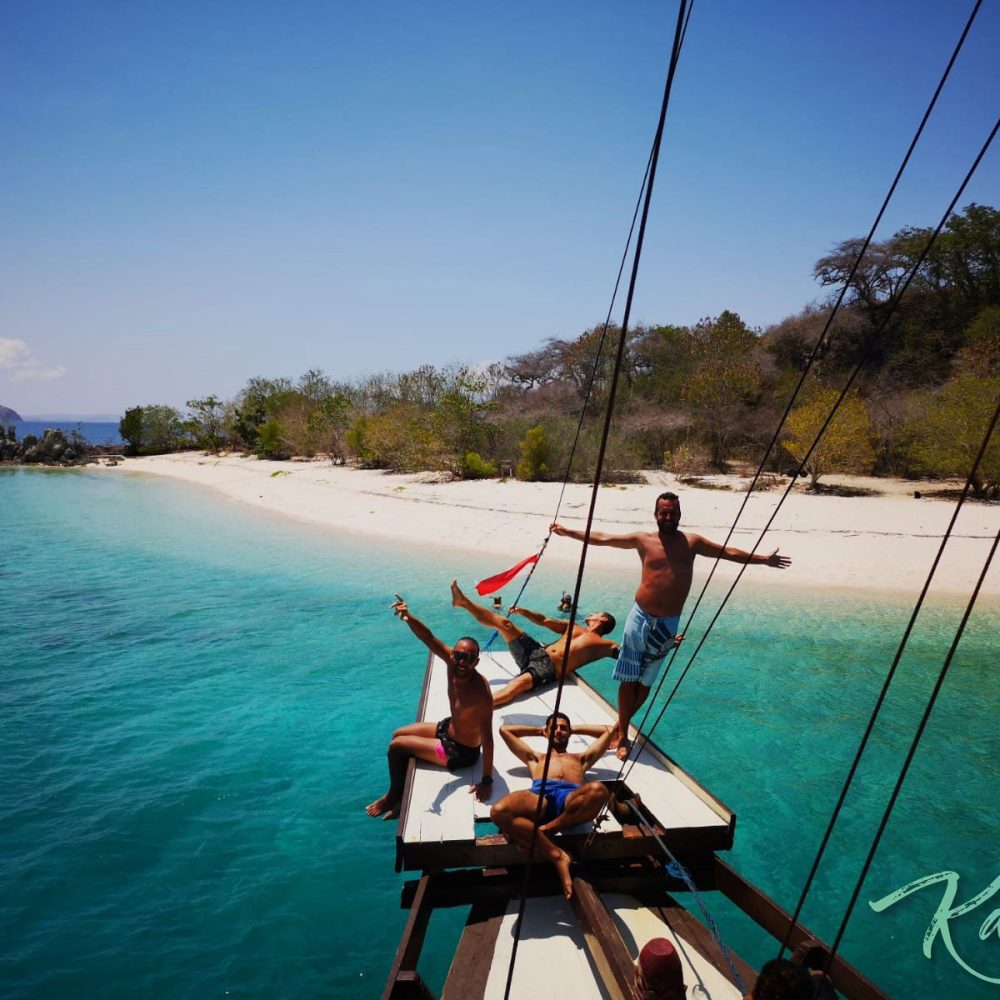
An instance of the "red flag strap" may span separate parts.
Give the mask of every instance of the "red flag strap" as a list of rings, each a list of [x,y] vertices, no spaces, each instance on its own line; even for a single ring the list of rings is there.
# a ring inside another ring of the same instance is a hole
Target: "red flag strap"
[[[526,558],[511,568],[496,575],[483,580],[476,584],[476,591],[481,596],[486,596],[499,590],[512,580],[520,572],[526,567],[537,562],[539,556],[535,554]]]

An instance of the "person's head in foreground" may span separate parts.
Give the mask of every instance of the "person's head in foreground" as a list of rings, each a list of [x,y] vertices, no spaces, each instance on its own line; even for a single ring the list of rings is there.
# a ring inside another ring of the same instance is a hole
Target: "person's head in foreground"
[[[812,1000],[813,992],[813,983],[808,971],[786,959],[773,959],[763,965],[751,995],[752,1000]]]
[[[684,1000],[685,990],[681,960],[672,943],[665,938],[655,938],[648,941],[641,951],[635,969],[635,983],[643,1000]]]

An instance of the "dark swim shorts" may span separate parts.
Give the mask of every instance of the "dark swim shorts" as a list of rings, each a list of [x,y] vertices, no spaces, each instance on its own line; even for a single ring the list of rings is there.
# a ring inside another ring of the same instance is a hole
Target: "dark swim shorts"
[[[526,634],[522,634],[508,643],[509,649],[522,674],[527,673],[533,678],[532,690],[546,686],[555,682],[556,678],[555,666],[549,656],[539,642]]]
[[[446,717],[437,724],[436,735],[440,742],[440,747],[436,753],[449,770],[453,772],[461,768],[470,766],[476,763],[480,754],[480,747],[470,747],[459,743],[449,737],[448,733],[451,717]]]

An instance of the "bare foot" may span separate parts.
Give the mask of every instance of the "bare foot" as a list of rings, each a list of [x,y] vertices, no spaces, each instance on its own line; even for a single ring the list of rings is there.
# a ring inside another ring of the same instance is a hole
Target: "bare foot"
[[[559,850],[559,858],[553,861],[562,884],[565,898],[570,901],[572,895],[572,877],[570,871],[571,858],[564,850]]]
[[[468,603],[468,599],[461,590],[457,584],[457,580],[451,581],[452,607],[465,607]]]
[[[382,817],[383,821],[387,821],[394,820],[399,818],[399,809],[398,804],[390,808]]]
[[[398,808],[398,803],[394,803],[390,795],[387,793],[371,803],[365,808],[365,812],[372,817],[376,817],[381,816],[388,811]]]
[[[627,760],[632,748],[632,743],[630,740],[622,738],[619,743],[616,750],[616,756],[618,760],[623,761]]]
[[[617,720],[613,726],[609,744],[609,748],[613,750],[617,749],[621,742],[621,729],[620,724]]]

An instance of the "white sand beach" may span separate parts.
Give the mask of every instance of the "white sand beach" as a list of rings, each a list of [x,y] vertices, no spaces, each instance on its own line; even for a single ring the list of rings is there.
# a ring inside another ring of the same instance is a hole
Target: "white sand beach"
[[[232,500],[352,536],[369,535],[399,542],[497,554],[498,570],[539,549],[558,505],[561,484],[491,480],[448,483],[432,474],[396,475],[332,465],[326,461],[271,462],[237,455],[214,456],[192,452],[127,460],[116,466],[99,466],[110,474],[142,474],[164,476],[212,489]],[[914,497],[941,488],[942,484],[830,477],[826,482],[870,487],[882,495],[870,497],[811,495],[798,485],[785,501],[757,551],[768,553],[777,547],[794,560],[789,570],[750,569],[772,585],[918,591],[924,582],[954,510],[954,501]],[[704,489],[685,485],[668,473],[648,472],[646,485],[608,486],[599,488],[593,530],[616,533],[652,529],[652,507],[657,493],[672,489],[682,497],[683,527],[722,542],[745,498],[745,481],[735,477],[713,477],[735,489]],[[974,585],[1000,526],[1000,505],[965,504],[934,577],[932,594],[968,594]],[[749,551],[780,501],[786,479],[780,488],[751,495],[730,542]],[[570,484],[566,489],[558,519],[571,528],[584,526],[592,490],[588,485]],[[588,566],[626,568],[637,559],[632,552],[591,546]],[[576,566],[581,545],[554,535],[544,557],[551,562]],[[983,585],[982,596],[1000,596],[1000,568],[994,563]],[[731,577],[740,567],[723,562],[719,570]]]

